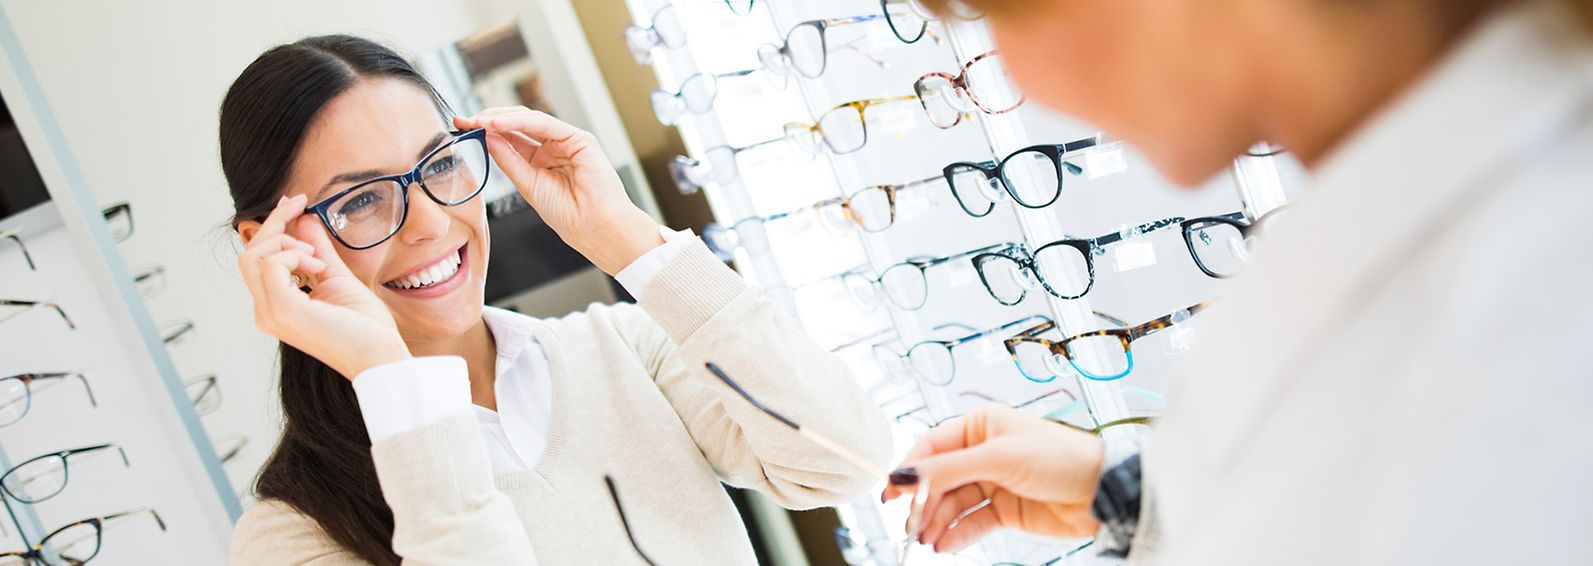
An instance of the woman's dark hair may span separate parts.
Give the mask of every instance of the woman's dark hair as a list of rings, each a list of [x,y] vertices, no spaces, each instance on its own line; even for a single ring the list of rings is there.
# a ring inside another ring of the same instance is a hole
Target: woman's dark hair
[[[303,138],[323,107],[363,79],[388,78],[410,82],[430,95],[444,118],[451,113],[437,92],[406,59],[376,42],[346,35],[317,36],[271,48],[246,67],[229,89],[220,107],[219,132],[221,163],[235,207],[232,227],[245,220],[261,220],[269,214],[284,191]],[[317,522],[330,539],[372,564],[399,564],[391,543],[395,520],[381,493],[370,450],[371,444],[351,383],[324,363],[283,343],[280,347],[280,396],[283,418],[283,436],[255,481],[256,496],[283,502]]]

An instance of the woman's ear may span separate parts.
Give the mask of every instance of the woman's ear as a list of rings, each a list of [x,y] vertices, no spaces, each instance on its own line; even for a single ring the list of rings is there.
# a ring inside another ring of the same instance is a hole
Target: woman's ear
[[[244,220],[239,223],[236,229],[242,240],[244,246],[247,247],[250,242],[261,226],[261,222],[254,220]]]

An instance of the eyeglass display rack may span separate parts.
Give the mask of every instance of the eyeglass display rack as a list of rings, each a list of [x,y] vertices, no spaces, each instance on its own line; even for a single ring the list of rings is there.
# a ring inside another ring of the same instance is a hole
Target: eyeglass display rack
[[[871,106],[866,113],[866,144],[857,152],[806,159],[786,141],[734,152],[738,178],[702,187],[719,224],[738,227],[734,264],[822,344],[840,346],[862,384],[897,427],[897,452],[900,457],[924,428],[992,400],[1085,426],[1156,414],[1180,352],[1191,346],[1198,325],[1188,321],[1134,344],[1135,363],[1129,375],[1113,381],[1088,380],[1074,371],[1039,384],[1018,372],[1001,342],[1022,327],[1014,327],[955,351],[956,374],[945,387],[887,375],[871,358],[870,346],[877,342],[899,351],[922,340],[956,338],[973,329],[994,328],[1035,314],[1051,318],[1070,336],[1103,328],[1095,313],[1106,313],[1134,325],[1220,295],[1220,282],[1197,269],[1176,228],[1137,236],[1132,227],[1166,218],[1221,215],[1241,211],[1251,220],[1284,204],[1302,171],[1285,156],[1241,157],[1229,177],[1197,191],[1180,190],[1159,178],[1133,149],[1104,138],[1092,127],[1029,102],[1005,114],[969,113],[952,129],[935,129],[917,100]],[[931,72],[957,73],[964,63],[995,49],[987,28],[978,20],[929,21],[927,35],[910,45],[899,40],[884,18],[825,29],[826,65],[818,78],[791,76],[782,89],[766,70],[720,80],[712,110],[702,114],[687,113],[677,124],[692,157],[708,163],[707,150],[721,145],[742,148],[782,136],[785,121],[813,122],[828,109],[847,101],[912,95],[917,78]],[[880,233],[827,231],[814,212],[763,222],[740,221],[793,210],[877,184],[900,184],[938,176],[947,163],[998,159],[1031,144],[1057,144],[1092,137],[1102,143],[1071,155],[1083,174],[1066,178],[1058,201],[1038,210],[1000,201],[990,215],[975,219],[962,211],[943,180],[899,191],[893,225]],[[873,310],[860,306],[833,275],[856,269],[873,275],[909,257],[946,256],[1004,242],[1023,243],[1031,249],[1065,237],[1082,238],[1115,233],[1130,237],[1094,257],[1097,275],[1088,295],[1068,301],[1034,288],[1017,306],[1003,306],[987,294],[966,256],[926,273],[929,297],[922,309],[902,309],[886,301]],[[758,46],[778,42],[799,22],[882,14],[886,3],[869,0],[762,1],[728,3],[708,0],[631,0],[636,25],[650,28],[658,15],[672,12],[685,32],[685,44],[653,48],[651,62],[663,90],[672,91],[693,73],[716,74],[759,68]],[[863,500],[840,510],[854,548],[843,548],[849,563],[895,565],[903,540],[904,506]],[[1085,543],[1007,534],[987,539],[965,561],[1045,562]],[[1140,433],[1129,426],[1102,431],[1108,435]],[[1084,551],[1064,563],[1101,560]]]
[[[93,518],[50,539],[42,557],[52,564],[67,556],[82,558],[98,529],[98,549],[92,564],[220,564],[226,561],[230,526],[240,512],[239,504],[180,377],[123,261],[101,211],[95,202],[27,62],[10,39],[0,43],[0,83],[52,200],[0,220],[0,232],[15,233],[33,261],[31,266],[14,240],[0,239],[0,298],[54,302],[65,314],[64,318],[48,307],[24,309],[0,306],[0,377],[39,372],[74,372],[84,377],[36,381],[20,419],[0,428],[0,474],[39,456],[109,443],[110,447],[67,456],[64,473],[27,473],[27,483],[8,477],[7,488],[25,489],[28,496],[60,490],[31,504],[2,493],[8,513],[0,518],[0,553],[27,551],[64,526]],[[17,380],[0,393],[13,400]],[[0,28],[0,38],[9,38],[12,30]]]

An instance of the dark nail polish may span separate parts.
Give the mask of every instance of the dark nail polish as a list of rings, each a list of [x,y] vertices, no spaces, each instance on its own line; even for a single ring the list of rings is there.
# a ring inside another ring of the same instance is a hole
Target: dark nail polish
[[[890,473],[889,478],[889,482],[893,485],[901,486],[908,485],[916,485],[919,481],[919,476],[916,468],[909,467],[905,468],[900,468]]]

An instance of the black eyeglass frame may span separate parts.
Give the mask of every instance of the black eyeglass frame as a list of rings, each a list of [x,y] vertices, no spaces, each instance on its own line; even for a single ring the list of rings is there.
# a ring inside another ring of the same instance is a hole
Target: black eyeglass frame
[[[1043,144],[1026,147],[1013,152],[998,162],[992,161],[976,162],[958,162],[947,165],[943,168],[943,174],[955,199],[964,212],[975,218],[987,216],[995,209],[996,203],[991,201],[983,211],[974,211],[958,190],[955,177],[962,172],[977,172],[982,175],[987,183],[993,180],[999,180],[1003,188],[1014,201],[1021,206],[1032,209],[1042,209],[1056,202],[1059,198],[1063,188],[1064,171],[1076,176],[1084,174],[1084,168],[1066,160],[1069,154],[1099,145],[1099,138],[1092,137],[1059,144]],[[1021,197],[1006,173],[1005,168],[1014,158],[1027,153],[1038,153],[1049,159],[1056,171],[1057,187],[1055,193],[1043,202],[1027,202]]]
[[[124,465],[131,466],[124,451],[121,447],[111,443],[103,443],[95,445],[58,451],[36,456],[14,466],[3,474],[0,474],[0,492],[19,502],[30,504],[35,504],[48,500],[63,491],[70,478],[69,458],[74,456],[111,448],[115,448],[120,455]],[[12,491],[9,486],[9,478],[17,472],[36,462],[52,458],[62,460],[61,468],[62,480],[60,488],[45,496],[34,498],[20,495]]]
[[[450,207],[465,203],[479,195],[489,182],[491,157],[487,149],[485,128],[466,131],[449,130],[454,139],[428,153],[410,170],[401,174],[381,176],[366,180],[338,192],[306,208],[305,213],[314,213],[337,242],[345,247],[355,250],[369,249],[382,244],[400,231],[406,221],[409,210],[409,186],[418,184],[429,199],[441,206]],[[390,232],[373,243],[359,246],[351,245],[336,231],[329,210],[332,204],[346,195],[366,186],[382,182],[394,182],[398,184],[403,205],[398,220]],[[486,165],[481,172],[481,177],[477,188],[466,196],[450,203],[436,196],[422,179],[422,168],[440,153],[467,141],[479,143],[482,153],[486,158]]]

